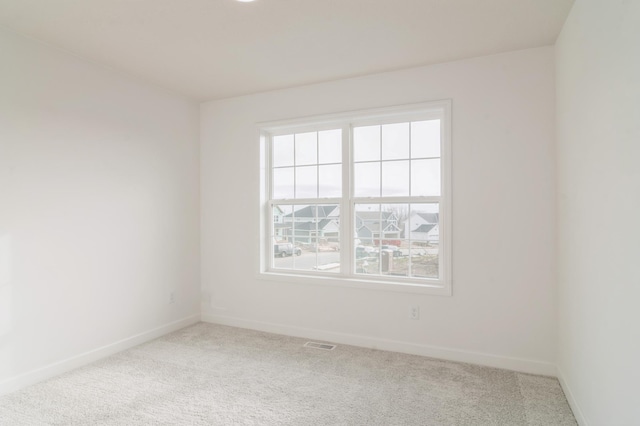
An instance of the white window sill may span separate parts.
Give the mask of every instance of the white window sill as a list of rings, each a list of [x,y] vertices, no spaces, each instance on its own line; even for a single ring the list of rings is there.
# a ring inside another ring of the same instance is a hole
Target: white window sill
[[[372,279],[337,276],[306,275],[302,274],[272,272],[259,272],[256,277],[261,280],[284,283],[291,283],[307,285],[315,285],[335,287],[343,287],[363,289],[367,290],[386,291],[444,296],[452,296],[451,286],[438,281],[431,281],[425,284],[419,283],[380,280]]]

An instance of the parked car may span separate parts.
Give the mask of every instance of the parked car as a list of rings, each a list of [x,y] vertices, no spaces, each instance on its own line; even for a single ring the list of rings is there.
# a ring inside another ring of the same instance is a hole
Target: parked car
[[[297,247],[294,247],[292,243],[283,243],[279,244],[274,244],[274,257],[282,257],[291,256],[294,254],[299,257],[302,253],[301,249]]]
[[[374,247],[366,246],[356,246],[356,258],[359,258],[372,256],[376,255],[377,251]]]
[[[393,257],[398,257],[402,256],[402,254],[400,250],[397,246],[393,245],[382,245],[381,248],[381,250],[391,252]]]

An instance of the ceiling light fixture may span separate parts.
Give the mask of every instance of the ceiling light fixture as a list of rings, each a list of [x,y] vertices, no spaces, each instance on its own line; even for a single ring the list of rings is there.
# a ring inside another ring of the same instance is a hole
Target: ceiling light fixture
[[[239,2],[245,2],[247,3],[255,1],[256,0],[236,0]]]

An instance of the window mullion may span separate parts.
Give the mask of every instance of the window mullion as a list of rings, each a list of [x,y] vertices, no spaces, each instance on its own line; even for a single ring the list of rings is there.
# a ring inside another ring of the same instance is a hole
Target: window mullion
[[[409,277],[413,277],[412,264],[412,253],[411,222],[411,213],[413,208],[413,204],[409,202],[408,207],[408,213],[405,230],[405,239],[408,243],[408,249],[407,272]]]
[[[315,131],[316,139],[316,197],[320,198],[320,189],[319,191],[320,185],[320,152],[319,133]]]
[[[266,221],[265,229],[267,229],[267,233],[268,237],[266,243],[266,249],[265,251],[268,257],[264,264],[268,269],[272,269],[274,266],[273,262],[274,254],[275,230],[275,226],[273,222],[273,211],[274,205],[272,201],[267,202],[267,211],[265,215]]]
[[[380,125],[379,127],[378,125],[379,131],[380,148],[379,157],[379,196],[382,197],[383,191],[383,173],[382,169],[383,157],[383,144],[382,125]]]
[[[317,205],[315,210],[316,214],[314,220],[314,224],[315,234],[310,236],[310,241],[312,245],[315,249],[315,265],[314,269],[318,270],[319,254],[319,244],[320,240],[319,235],[319,223],[318,208]]]
[[[409,168],[409,189],[409,196],[413,195],[412,186],[412,170],[413,160],[414,160],[412,156],[412,126],[410,121],[409,123],[409,158],[408,162]]]
[[[297,194],[297,184],[296,180],[297,174],[296,150],[296,137],[294,134],[293,139],[293,182],[294,188],[293,193],[293,197],[296,198]]]
[[[382,255],[381,250],[383,233],[382,210],[382,204],[379,205],[379,210],[378,214],[379,218],[378,241],[377,245],[378,253],[378,275],[382,275]]]
[[[351,276],[353,272],[352,258],[353,234],[353,216],[351,209],[350,197],[352,192],[352,182],[351,175],[352,171],[351,158],[351,128],[348,124],[342,125],[342,195],[340,217],[340,226],[341,274],[344,276]]]

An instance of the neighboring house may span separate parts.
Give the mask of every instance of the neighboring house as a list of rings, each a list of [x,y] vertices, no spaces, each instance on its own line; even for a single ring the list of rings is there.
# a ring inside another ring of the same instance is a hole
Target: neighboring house
[[[437,242],[439,239],[439,228],[437,224],[422,224],[410,232],[409,238],[412,240],[419,240],[431,242]]]
[[[295,242],[308,243],[339,242],[339,226],[334,219],[323,219],[318,222],[307,222],[295,223],[293,230],[288,231],[291,235],[292,231],[295,235]]]
[[[274,238],[274,242],[282,242],[289,241],[289,236],[291,235],[291,231],[292,225],[283,223],[273,223],[274,229],[273,234]]]
[[[339,212],[340,210],[338,205],[312,205],[303,208],[283,216],[282,232],[290,240],[295,236],[295,242],[308,243],[335,242],[339,242]]]
[[[274,242],[281,242],[288,241],[287,235],[288,235],[287,229],[291,228],[291,224],[284,224],[284,211],[276,204],[273,209],[273,228],[274,226],[273,234]]]
[[[284,213],[280,206],[276,205],[273,208],[273,220],[274,224],[280,224],[284,222]]]
[[[408,233],[407,237],[412,240],[418,240],[427,241],[433,243],[437,243],[439,240],[439,213],[425,213],[413,212],[405,222],[404,226]]]
[[[339,221],[340,210],[338,205],[310,205],[288,214],[283,217],[283,223],[317,221],[324,219],[331,219]]]
[[[393,241],[398,241],[400,238],[401,230],[398,226],[398,219],[394,212],[365,212],[361,211],[356,213],[356,234],[361,243],[366,244],[378,244],[379,240],[386,242]]]

